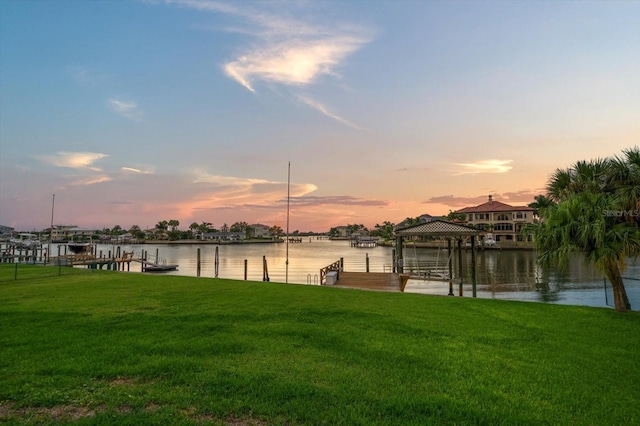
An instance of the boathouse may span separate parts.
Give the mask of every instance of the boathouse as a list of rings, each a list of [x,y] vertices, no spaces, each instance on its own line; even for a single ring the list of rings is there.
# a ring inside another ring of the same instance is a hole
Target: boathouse
[[[448,255],[450,260],[452,253],[452,245],[454,241],[457,243],[458,254],[459,258],[459,269],[458,273],[459,285],[459,295],[462,296],[462,276],[463,278],[462,246],[463,240],[470,239],[470,243],[472,287],[473,297],[476,297],[476,252],[475,248],[476,244],[476,238],[485,232],[465,225],[439,220],[434,220],[429,222],[420,224],[405,228],[396,230],[396,250],[394,262],[398,273],[403,274],[404,252],[403,254],[404,239],[417,236],[438,237],[447,240]],[[453,295],[453,274],[451,262],[449,262],[449,295]]]

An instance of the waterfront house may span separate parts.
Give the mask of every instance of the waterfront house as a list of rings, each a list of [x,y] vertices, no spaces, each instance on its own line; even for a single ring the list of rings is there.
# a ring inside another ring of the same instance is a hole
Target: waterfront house
[[[238,241],[243,240],[247,237],[245,232],[207,232],[202,234],[202,240],[217,241]]]
[[[249,229],[250,235],[253,238],[269,238],[271,237],[269,229],[270,229],[267,225],[259,224],[252,224],[254,225],[249,225]]]
[[[490,194],[487,202],[476,206],[463,208],[454,213],[466,213],[466,223],[480,229],[494,234],[496,242],[513,242],[525,240],[520,233],[524,225],[534,222],[534,209],[527,206],[513,206],[508,204],[493,200]],[[526,237],[526,241],[531,241],[531,234]]]
[[[433,216],[429,214],[425,213],[417,217],[418,222],[414,222],[413,218],[408,218],[403,221],[399,223],[394,227],[397,229],[401,229],[405,228],[419,224],[427,223],[436,220],[446,220],[446,218],[441,216]]]
[[[6,226],[0,225],[0,238],[8,238],[12,236],[15,230],[14,228]]]
[[[337,235],[333,235],[336,237],[343,238],[345,238],[351,235],[350,234],[349,232],[350,230],[348,226],[338,226],[334,228],[335,232]]]
[[[96,229],[81,228],[74,225],[54,225],[53,229],[51,232],[51,237],[53,241],[72,240],[76,238],[88,238],[97,233]]]

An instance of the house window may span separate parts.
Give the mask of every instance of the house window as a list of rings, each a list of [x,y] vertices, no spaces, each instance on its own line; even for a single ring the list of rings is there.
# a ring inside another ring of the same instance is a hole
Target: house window
[[[521,212],[517,212],[516,214],[516,218],[518,219],[522,219],[523,217],[523,213]]]
[[[497,217],[497,221],[507,221],[511,220],[507,214],[499,214]]]
[[[509,223],[498,223],[494,225],[494,230],[499,231],[513,231],[513,224]]]

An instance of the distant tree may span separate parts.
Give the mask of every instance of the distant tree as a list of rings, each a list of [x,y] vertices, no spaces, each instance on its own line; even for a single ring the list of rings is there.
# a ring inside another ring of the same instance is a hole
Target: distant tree
[[[232,232],[244,232],[246,233],[248,226],[247,222],[242,221],[240,222],[235,222],[235,223],[231,225],[230,230]]]
[[[192,238],[193,237],[197,237],[197,236],[199,225],[197,222],[194,222],[190,224],[188,228],[191,233]]]
[[[462,222],[466,222],[468,216],[464,213],[454,212],[450,209],[449,212],[447,216],[446,217],[448,221],[457,222],[455,221]]]
[[[145,234],[138,225],[134,225],[130,227],[129,232],[134,238],[141,239],[145,237]]]
[[[347,234],[350,235],[358,231],[368,231],[368,229],[362,224],[348,224],[347,227]]]
[[[170,241],[174,241],[178,240],[183,239],[184,233],[185,232],[175,229],[171,229],[173,230],[168,231],[168,237]]]
[[[384,221],[382,225],[378,224],[375,225],[375,229],[372,233],[372,235],[380,237],[385,240],[392,240],[393,236],[395,225],[388,221]]]
[[[213,223],[203,221],[197,228],[198,232],[202,234],[204,233],[211,232],[213,228]]]
[[[269,228],[269,233],[270,235],[278,237],[284,234],[284,232],[280,226],[275,225]]]
[[[168,221],[168,225],[170,226],[172,231],[176,231],[178,226],[179,226],[180,222],[177,220],[173,219]]]
[[[155,226],[156,229],[161,231],[165,231],[168,230],[169,223],[165,220],[158,222]]]
[[[421,223],[420,217],[418,216],[414,218],[410,217],[408,217],[402,222],[405,227],[408,227],[417,225]]]
[[[229,232],[229,227],[225,222],[221,228],[221,232],[225,233]]]

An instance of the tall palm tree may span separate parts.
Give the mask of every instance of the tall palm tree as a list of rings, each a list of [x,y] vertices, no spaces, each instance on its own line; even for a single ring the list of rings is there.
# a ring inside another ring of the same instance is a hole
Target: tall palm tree
[[[543,221],[535,228],[535,242],[540,255],[539,260],[543,265],[566,266],[571,252],[582,252],[587,263],[593,263],[597,269],[603,271],[611,283],[613,291],[615,308],[620,311],[630,311],[630,306],[624,285],[621,272],[624,268],[625,257],[640,255],[640,223],[637,218],[640,189],[640,153],[637,147],[623,151],[625,156],[587,161],[581,161],[564,170],[556,170],[547,185],[548,196],[556,203],[541,211]]]
[[[616,188],[614,201],[618,210],[622,212],[626,220],[631,223],[635,222],[640,225],[640,150],[637,146],[623,151],[623,155],[614,157],[611,161],[610,183],[612,187]]]
[[[535,201],[527,205],[534,209],[534,215],[538,217],[544,215],[545,210],[549,208],[551,205],[555,204],[553,200],[547,196],[543,195],[538,195],[534,197]]]

